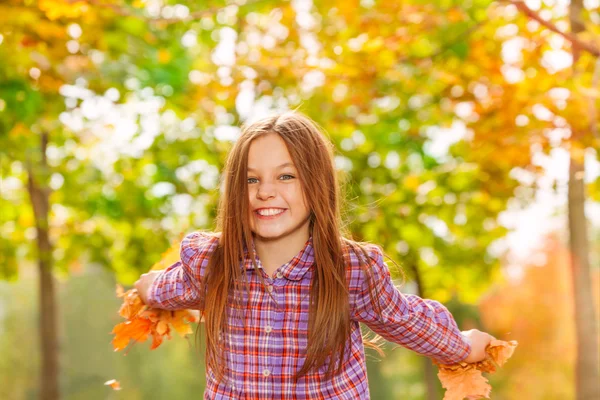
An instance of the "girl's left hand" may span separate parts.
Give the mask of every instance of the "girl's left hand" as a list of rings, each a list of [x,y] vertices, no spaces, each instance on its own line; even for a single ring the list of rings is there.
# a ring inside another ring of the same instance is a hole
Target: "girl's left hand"
[[[485,349],[490,343],[495,338],[487,333],[480,331],[476,329],[472,329],[468,331],[461,331],[462,335],[467,338],[471,345],[471,351],[467,358],[463,360],[463,362],[470,363],[474,363],[482,361],[486,358],[486,353]]]
[[[143,274],[140,277],[134,284],[134,285],[138,292],[138,294],[144,303],[147,304],[147,299],[148,291],[150,287],[156,278],[163,270],[153,270]]]

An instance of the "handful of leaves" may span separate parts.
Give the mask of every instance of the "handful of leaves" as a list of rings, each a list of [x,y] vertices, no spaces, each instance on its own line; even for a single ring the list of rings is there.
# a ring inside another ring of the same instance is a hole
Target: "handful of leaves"
[[[486,348],[487,358],[477,363],[466,363],[462,362],[454,365],[444,365],[432,360],[435,365],[439,368],[438,376],[446,392],[443,400],[462,400],[466,398],[470,400],[488,398],[492,389],[487,379],[483,377],[482,372],[493,373],[511,357],[518,344],[515,340],[509,342],[493,339]]]
[[[143,342],[147,340],[149,336],[152,336],[152,342],[151,349],[157,348],[163,341],[166,336],[170,340],[171,329],[175,330],[182,338],[193,332],[188,322],[198,322],[198,317],[190,310],[183,310],[173,311],[157,309],[153,309],[144,304],[136,289],[132,289],[125,292],[122,286],[117,285],[116,293],[118,297],[123,297],[123,303],[119,310],[119,314],[123,317],[127,319],[127,321],[117,324],[113,329],[111,333],[115,335],[112,341],[114,350],[118,351],[126,348],[130,343]]]

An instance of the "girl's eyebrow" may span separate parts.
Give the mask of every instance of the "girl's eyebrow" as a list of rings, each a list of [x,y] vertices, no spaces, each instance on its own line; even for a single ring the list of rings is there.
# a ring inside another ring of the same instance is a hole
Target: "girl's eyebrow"
[[[289,162],[286,162],[274,168],[276,169],[280,169],[288,166],[295,167],[293,163]],[[247,171],[257,171],[254,168],[250,167],[248,167]]]

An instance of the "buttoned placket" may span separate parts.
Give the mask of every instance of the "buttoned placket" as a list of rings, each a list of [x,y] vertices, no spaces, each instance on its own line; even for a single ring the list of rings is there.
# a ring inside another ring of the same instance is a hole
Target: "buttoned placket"
[[[283,337],[282,333],[283,327],[283,321],[286,293],[285,294],[287,279],[279,269],[275,275],[273,283],[274,289],[272,293],[276,301],[275,307],[273,311],[271,329],[272,343],[273,343],[271,360],[272,372],[278,375],[281,375],[283,366],[283,362],[282,358],[283,354]]]
[[[268,351],[262,373],[265,378],[271,377],[274,373],[281,373],[281,357],[282,353],[281,332],[283,319],[282,304],[283,289],[285,284],[285,279],[283,273],[278,270],[273,277],[267,276],[265,281],[266,285],[266,296],[269,302],[268,316],[266,324],[264,327],[265,339],[265,347]]]
[[[273,303],[273,283],[271,277],[266,274],[263,269],[263,275],[265,279],[266,289],[265,297],[268,301],[267,316],[265,324],[263,328],[264,332],[264,347],[265,351],[264,356],[264,360],[262,364],[263,368],[262,373],[264,378],[268,378],[271,374],[270,355],[271,348],[270,343],[272,339],[270,333],[271,328],[272,312],[273,307],[277,305]]]

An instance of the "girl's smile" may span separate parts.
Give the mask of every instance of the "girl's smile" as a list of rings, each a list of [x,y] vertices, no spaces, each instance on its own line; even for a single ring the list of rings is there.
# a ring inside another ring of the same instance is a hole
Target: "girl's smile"
[[[277,218],[281,216],[286,210],[287,209],[277,208],[261,208],[256,210],[255,209],[255,213],[259,219],[264,220],[272,220]]]

